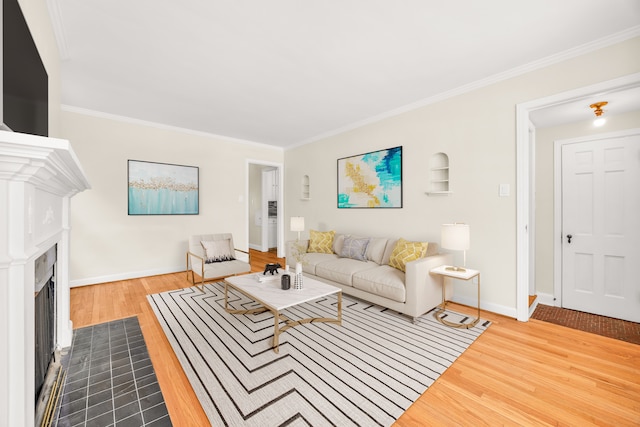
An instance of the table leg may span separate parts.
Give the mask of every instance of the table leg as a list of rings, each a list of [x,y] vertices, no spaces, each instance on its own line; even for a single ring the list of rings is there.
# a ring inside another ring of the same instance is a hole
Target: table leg
[[[447,302],[445,298],[445,290],[444,277],[443,280],[443,287],[442,285],[443,299],[441,305],[436,308],[433,315],[439,322],[447,326],[455,328],[460,328],[469,329],[475,326],[479,322],[481,313],[480,308],[480,276],[478,273],[477,278],[478,295],[477,308],[477,317],[470,322],[465,324],[449,322],[442,317],[445,313]],[[467,280],[474,280],[471,278]]]
[[[278,311],[274,311],[274,331],[273,346],[273,350],[277,353],[279,353],[279,336],[280,332],[279,327],[280,320]]]

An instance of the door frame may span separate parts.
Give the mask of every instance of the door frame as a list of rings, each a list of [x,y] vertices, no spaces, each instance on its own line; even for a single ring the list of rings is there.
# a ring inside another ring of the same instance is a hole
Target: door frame
[[[529,139],[530,127],[530,112],[575,100],[586,98],[592,95],[640,86],[640,73],[634,73],[626,76],[527,102],[521,103],[516,105],[516,225],[516,318],[520,321],[528,321],[529,315],[528,297],[531,265],[530,256],[530,226],[533,219],[532,213],[535,208],[535,202],[531,196],[531,181],[535,176],[535,171],[531,170],[531,143]]]
[[[252,159],[246,159],[245,170],[245,224],[246,246],[248,249],[250,242],[249,243],[250,209],[250,194],[249,190],[250,176],[250,167],[252,164],[261,166],[272,167],[278,170],[278,180],[277,229],[277,257],[284,257],[284,235],[283,231],[284,221],[283,192],[284,172],[283,164],[279,163]],[[262,235],[268,227],[268,212],[266,203],[262,203],[263,210],[262,215]],[[264,188],[264,183],[261,179],[261,192]]]
[[[562,159],[561,155],[563,146],[576,143],[579,143],[637,135],[640,135],[640,128],[633,128],[624,130],[597,134],[574,138],[558,140],[554,141],[554,234],[556,237],[554,240],[554,294],[555,306],[562,307],[562,269],[563,265],[562,250],[562,212]]]

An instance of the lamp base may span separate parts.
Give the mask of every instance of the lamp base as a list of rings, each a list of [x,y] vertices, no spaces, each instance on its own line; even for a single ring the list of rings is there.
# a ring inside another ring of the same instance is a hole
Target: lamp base
[[[466,269],[462,267],[453,266],[450,266],[445,268],[445,270],[449,271],[460,272],[466,272]]]

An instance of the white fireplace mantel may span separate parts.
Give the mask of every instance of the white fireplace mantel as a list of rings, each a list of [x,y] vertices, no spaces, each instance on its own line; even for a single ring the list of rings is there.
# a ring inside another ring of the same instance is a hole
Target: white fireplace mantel
[[[65,140],[4,131],[0,131],[0,343],[0,426],[30,426],[34,425],[35,379],[34,301],[35,283],[34,263],[36,258],[57,244],[56,287],[56,343],[60,348],[71,346],[72,331],[69,312],[69,277],[70,197],[91,187],[69,142]]]

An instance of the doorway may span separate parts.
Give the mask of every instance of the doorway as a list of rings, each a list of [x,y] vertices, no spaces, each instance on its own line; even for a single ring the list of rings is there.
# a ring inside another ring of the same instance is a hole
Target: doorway
[[[516,156],[517,178],[516,207],[516,318],[520,321],[528,321],[530,314],[529,300],[531,263],[530,228],[534,224],[533,215],[535,207],[535,199],[532,195],[532,184],[530,126],[530,113],[572,101],[584,99],[595,94],[604,94],[610,92],[640,87],[640,73],[636,73],[627,76],[551,96],[516,105]],[[556,252],[554,256],[557,260],[561,256]],[[557,266],[559,261],[554,262]]]
[[[246,171],[247,181],[246,198],[246,216],[248,243],[248,248],[264,252],[275,249],[277,256],[282,257],[284,252],[283,217],[284,213],[283,204],[283,176],[281,164],[248,159]]]
[[[554,266],[561,281],[555,283],[554,292],[557,302],[561,307],[640,323],[640,289],[636,286],[635,266],[640,264],[640,249],[637,244],[640,240],[640,192],[637,187],[640,182],[640,128],[626,131],[615,132],[568,140],[556,141],[554,146],[555,170],[555,227],[563,238],[556,242],[554,250],[561,254],[561,264]]]

